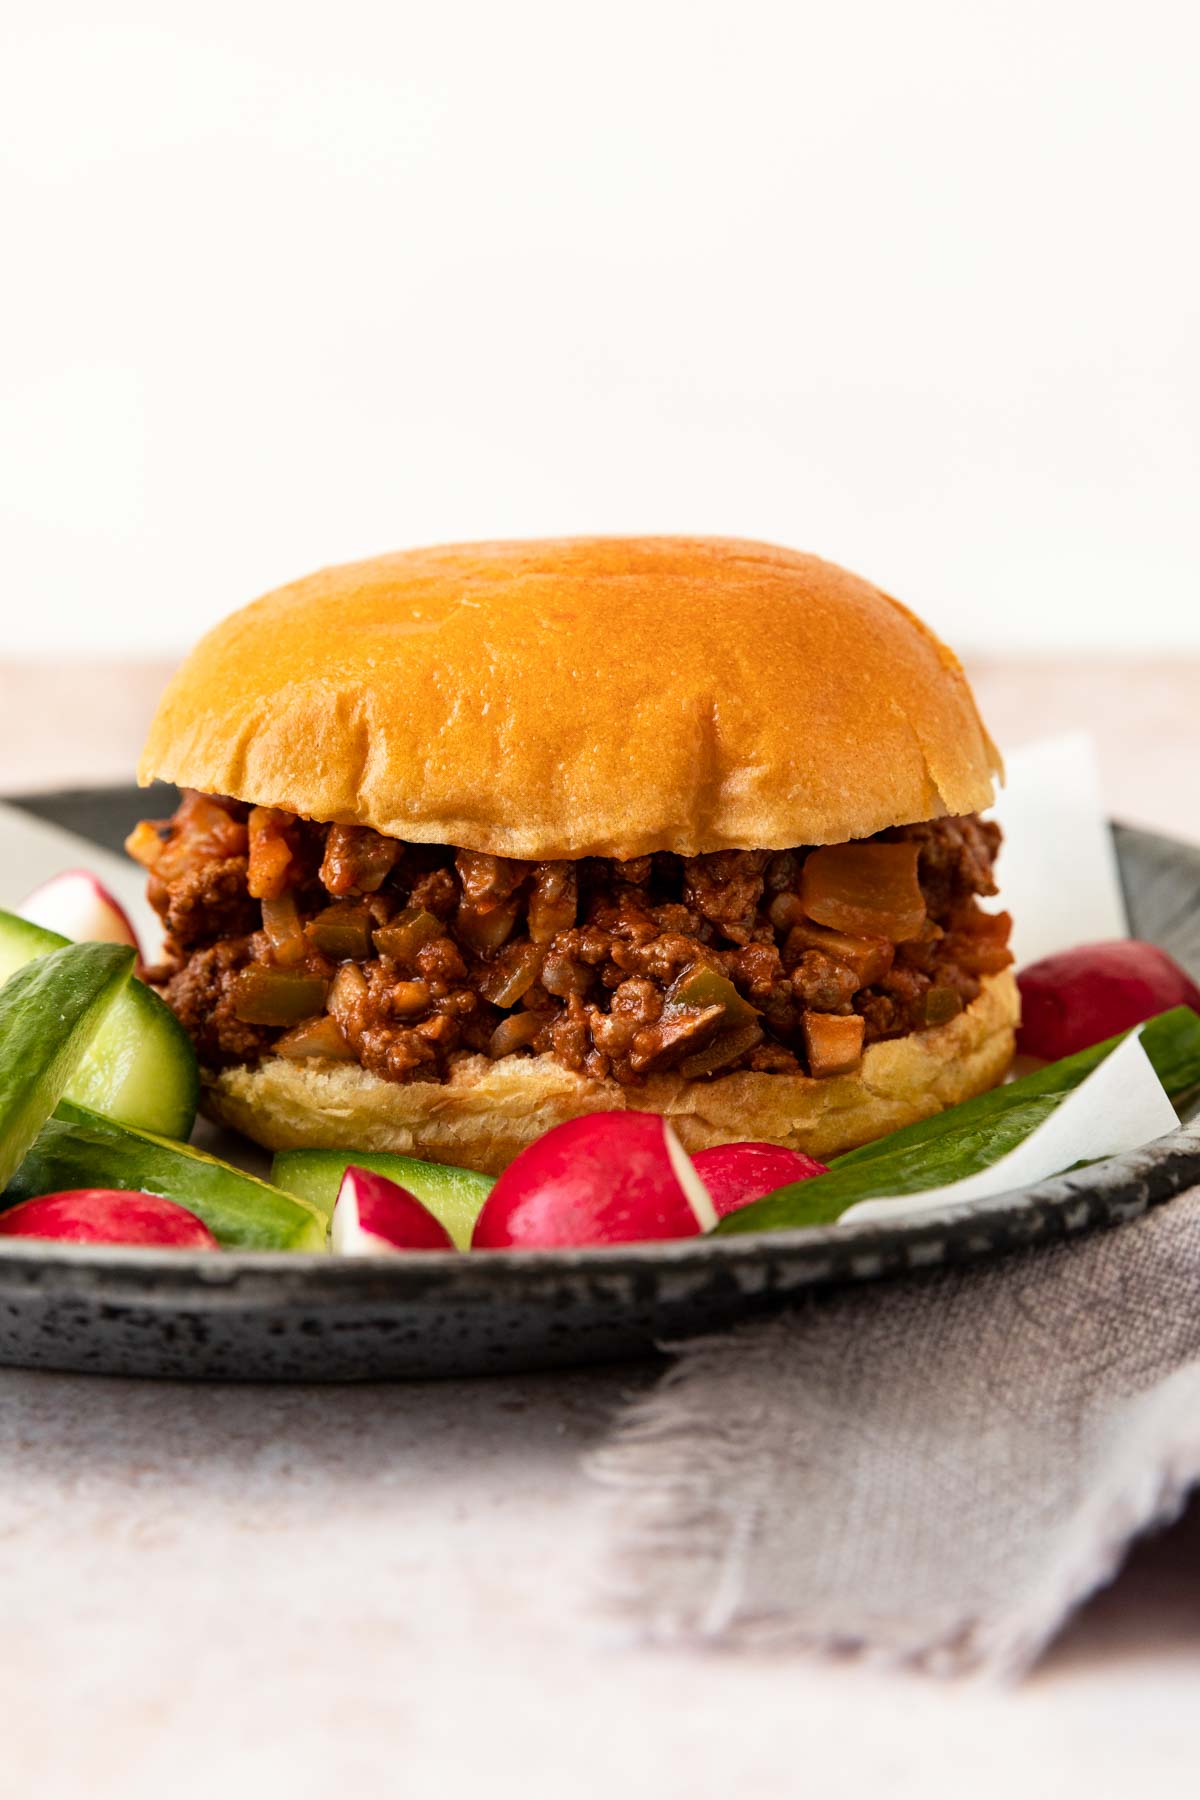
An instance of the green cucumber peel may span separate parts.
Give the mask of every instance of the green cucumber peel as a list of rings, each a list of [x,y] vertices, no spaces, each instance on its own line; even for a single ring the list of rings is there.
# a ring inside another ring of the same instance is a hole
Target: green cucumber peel
[[[326,1249],[327,1222],[321,1212],[309,1203],[208,1154],[159,1135],[130,1128],[64,1099],[53,1118],[49,1118],[1,1197],[3,1207],[46,1193],[88,1187],[143,1191],[176,1201],[202,1219],[224,1249],[279,1250],[321,1252]]]
[[[495,1180],[490,1176],[455,1166],[432,1163],[396,1153],[299,1149],[279,1152],[274,1159],[271,1174],[276,1185],[314,1204],[327,1218],[331,1216],[345,1168],[353,1165],[386,1177],[407,1189],[437,1217],[461,1251],[469,1249],[474,1225]]]
[[[170,1008],[153,990],[135,978],[129,980],[68,1084],[67,1098],[135,1128],[186,1141],[194,1125],[199,1095],[199,1076],[192,1044]],[[0,909],[0,981],[34,960],[66,947],[70,940]]]
[[[136,955],[131,947],[111,944],[68,945],[16,971],[0,989],[0,1183],[6,1183],[17,1169],[60,1100],[119,995],[130,979]]]
[[[835,1159],[828,1174],[783,1187],[722,1219],[716,1229],[719,1235],[832,1224],[853,1204],[873,1197],[911,1194],[965,1178],[991,1165],[1022,1141],[1123,1041],[1126,1032]],[[1142,1028],[1142,1044],[1168,1095],[1174,1100],[1200,1083],[1200,1018],[1188,1007],[1178,1007],[1155,1017]]]

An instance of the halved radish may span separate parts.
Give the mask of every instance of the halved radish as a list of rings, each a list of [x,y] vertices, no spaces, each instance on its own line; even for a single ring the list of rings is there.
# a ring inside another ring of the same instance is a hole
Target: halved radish
[[[336,1254],[362,1256],[397,1251],[452,1250],[456,1247],[447,1230],[410,1191],[382,1176],[351,1164],[344,1172],[334,1207],[331,1228],[331,1250]]]
[[[783,1147],[761,1142],[737,1142],[714,1147],[697,1153],[692,1160],[710,1195],[718,1217],[723,1217],[781,1187],[829,1172],[825,1165],[808,1156]]]
[[[204,1250],[218,1250],[218,1242],[205,1224],[193,1213],[169,1199],[139,1191],[95,1189],[78,1189],[37,1196],[0,1213],[0,1235],[85,1243]]]
[[[526,1148],[498,1179],[482,1209],[473,1235],[473,1247],[487,1249],[606,1245],[694,1236],[715,1226],[716,1213],[702,1181],[666,1121],[653,1113],[594,1113],[562,1123]]]
[[[19,916],[76,942],[114,942],[128,944],[140,952],[137,936],[127,914],[112,894],[86,869],[71,869],[58,874],[29,894],[18,909]]]
[[[1080,946],[1046,957],[1024,969],[1018,977],[1022,1014],[1017,1047],[1022,1053],[1053,1061],[1074,1054],[1181,1004],[1200,1012],[1200,990],[1183,969],[1160,947],[1140,940],[1120,939]]]

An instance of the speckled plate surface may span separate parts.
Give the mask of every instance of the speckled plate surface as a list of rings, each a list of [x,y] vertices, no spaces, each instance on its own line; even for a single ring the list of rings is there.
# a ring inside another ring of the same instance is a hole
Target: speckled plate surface
[[[264,1380],[328,1380],[446,1376],[601,1361],[644,1354],[658,1341],[702,1331],[778,1306],[805,1289],[966,1262],[1128,1220],[1200,1181],[1199,1121],[1140,1151],[993,1201],[985,1212],[948,1209],[910,1225],[837,1227],[609,1250],[470,1257],[449,1254],[373,1260],[287,1255],[204,1255],[7,1243],[0,1249],[0,1361],[34,1367],[158,1376]],[[1200,975],[1200,849],[1116,825],[1114,831],[1133,932],[1160,944]],[[123,791],[38,797],[22,805],[110,848],[145,809],[145,794]]]

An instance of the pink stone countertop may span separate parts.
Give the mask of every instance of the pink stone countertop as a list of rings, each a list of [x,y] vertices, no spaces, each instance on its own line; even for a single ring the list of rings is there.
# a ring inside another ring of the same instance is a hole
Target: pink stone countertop
[[[1200,1671],[1200,1508],[1136,1553],[1115,1584],[1080,1614],[1030,1681],[1011,1693],[796,1659],[654,1651],[632,1642],[603,1604],[614,1500],[589,1484],[580,1465],[623,1397],[655,1377],[634,1369],[478,1381],[332,1389],[192,1386],[0,1371],[0,1711],[4,1794],[127,1800],[361,1795],[630,1796],[667,1800],[794,1795],[948,1797],[1193,1795],[1200,1763],[1194,1705]],[[1122,817],[1200,838],[1200,665],[992,664],[974,670],[982,706],[1002,744],[1084,724],[1097,733],[1111,809]],[[133,757],[162,670],[19,669],[0,666],[0,791],[122,779]]]

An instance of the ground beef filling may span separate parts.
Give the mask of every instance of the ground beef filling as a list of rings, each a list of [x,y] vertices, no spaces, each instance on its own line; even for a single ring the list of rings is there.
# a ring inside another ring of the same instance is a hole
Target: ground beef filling
[[[311,823],[282,812],[188,792],[171,820],[137,827],[128,848],[149,870],[149,897],[167,927],[165,961],[150,973],[209,1067],[253,1063],[268,1055],[354,1060],[383,1079],[440,1081],[465,1054],[548,1054],[570,1070],[631,1085],[666,1070],[697,1080],[738,1070],[829,1075],[854,1068],[866,1044],[945,1022],[978,996],[981,978],[1009,964],[1007,915],[984,912],[977,897],[995,893],[992,871],[1001,833],[974,815],[896,828],[862,843],[815,850],[723,851],[693,858],[664,853],[632,859],[528,862],[391,840],[365,828]]]

